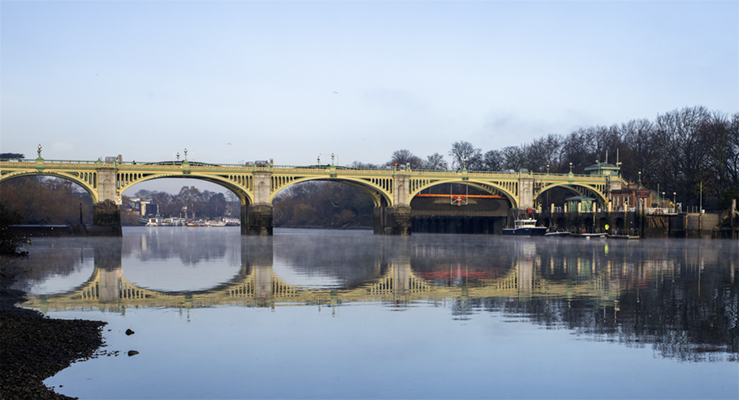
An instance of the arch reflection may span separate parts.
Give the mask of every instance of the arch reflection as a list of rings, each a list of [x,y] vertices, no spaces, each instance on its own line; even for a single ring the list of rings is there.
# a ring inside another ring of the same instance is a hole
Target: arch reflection
[[[227,251],[211,248],[203,255],[181,256],[193,246],[191,242],[163,246],[143,237],[91,239],[81,242],[53,240],[34,242],[44,248],[45,257],[54,254],[56,270],[39,258],[29,257],[26,282],[43,282],[45,273],[88,263],[92,253],[95,269],[87,281],[60,293],[30,296],[25,306],[40,309],[104,309],[115,312],[132,306],[190,308],[230,305],[277,308],[288,305],[332,305],[367,302],[398,308],[411,308],[420,304],[449,303],[453,318],[468,319],[487,312],[522,317],[542,326],[567,327],[596,340],[613,340],[637,347],[652,342],[662,355],[696,360],[718,352],[735,357],[739,348],[737,322],[739,250],[732,242],[648,241],[634,242],[620,241],[534,240],[440,237],[419,235],[407,238],[366,236],[357,237],[320,235],[257,237],[232,236],[223,238]],[[131,259],[156,257],[177,262],[186,270],[186,260],[210,261],[237,258],[229,276],[211,287],[194,290],[154,290],[145,286],[145,281],[130,281],[125,270]],[[66,250],[53,253],[51,246],[65,243]],[[325,277],[320,283],[304,277]],[[281,276],[279,271],[291,271],[292,276]]]

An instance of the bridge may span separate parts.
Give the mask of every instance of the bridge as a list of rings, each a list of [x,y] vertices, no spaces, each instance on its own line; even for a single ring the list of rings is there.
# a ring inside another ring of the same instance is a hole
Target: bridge
[[[619,176],[595,174],[590,175],[542,173],[520,171],[516,173],[480,171],[412,170],[408,165],[404,168],[391,167],[379,169],[354,169],[335,165],[319,166],[278,166],[267,163],[248,165],[196,163],[186,160],[169,162],[147,162],[125,161],[115,158],[92,161],[46,160],[41,157],[41,145],[36,160],[0,160],[0,182],[22,176],[33,175],[45,175],[67,179],[81,186],[92,198],[94,210],[94,225],[110,228],[120,235],[120,197],[125,190],[138,183],[165,178],[182,178],[199,179],[220,185],[235,193],[241,204],[241,233],[245,235],[272,235],[272,203],[279,192],[293,185],[310,181],[333,181],[352,185],[366,192],[374,201],[374,234],[411,235],[411,201],[424,190],[442,184],[464,184],[505,199],[513,210],[534,208],[535,202],[543,192],[560,186],[580,195],[590,194],[606,209],[610,207],[610,192],[621,187],[622,180]]]

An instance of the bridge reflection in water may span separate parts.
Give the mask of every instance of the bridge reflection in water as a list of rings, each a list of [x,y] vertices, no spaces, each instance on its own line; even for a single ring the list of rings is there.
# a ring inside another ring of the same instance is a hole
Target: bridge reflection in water
[[[123,252],[150,253],[157,250],[151,238],[143,235],[139,242],[130,237],[89,239],[77,244],[94,252],[94,269],[88,280],[72,290],[58,293],[31,296],[24,306],[44,311],[93,308],[115,310],[127,307],[208,307],[220,305],[235,305],[253,307],[277,307],[281,305],[335,305],[354,302],[383,302],[393,306],[410,304],[415,301],[453,301],[491,297],[526,301],[533,298],[593,299],[603,306],[617,307],[619,293],[636,284],[625,280],[624,268],[632,264],[608,256],[608,245],[587,246],[585,252],[554,254],[542,251],[551,247],[552,242],[542,241],[504,240],[496,243],[496,259],[481,258],[458,243],[432,243],[406,238],[371,238],[364,254],[338,259],[336,253],[311,254],[314,249],[310,241],[302,242],[302,248],[294,244],[286,259],[277,252],[280,265],[310,264],[306,268],[325,269],[324,275],[341,275],[341,285],[310,286],[279,275],[280,268],[275,267],[275,240],[295,241],[280,237],[239,237],[241,260],[237,275],[208,289],[194,290],[172,290],[148,288],[146,282],[132,282],[125,273]],[[668,265],[641,265],[647,269],[655,269],[668,274],[676,272],[667,261]],[[134,243],[133,249],[128,242],[124,251],[123,239]]]
[[[71,290],[29,296],[24,306],[44,311],[65,310],[125,313],[127,308],[147,307],[184,309],[220,306],[268,307],[277,312],[281,306],[302,306],[335,307],[368,302],[398,310],[423,304],[449,307],[454,319],[468,319],[484,311],[519,317],[550,327],[565,327],[593,337],[639,346],[650,343],[664,356],[701,361],[722,353],[736,362],[739,351],[737,328],[739,285],[735,277],[739,262],[739,248],[732,242],[710,241],[581,241],[573,239],[496,238],[462,235],[397,237],[334,233],[307,233],[279,234],[273,237],[197,234],[189,236],[156,237],[164,231],[115,238],[63,239],[36,240],[27,263],[26,289],[46,280],[43,274],[64,272],[80,278],[82,272],[69,273],[84,264],[86,281],[67,285]],[[189,274],[195,283],[177,287],[176,279]],[[205,264],[198,277],[191,266]],[[151,260],[172,264],[169,271]],[[218,280],[205,281],[204,276],[219,274]],[[166,275],[165,283],[155,282],[158,275]],[[226,259],[227,268],[217,268]]]

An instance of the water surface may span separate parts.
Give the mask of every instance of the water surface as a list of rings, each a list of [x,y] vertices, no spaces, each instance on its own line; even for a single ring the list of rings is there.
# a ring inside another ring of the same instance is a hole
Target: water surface
[[[27,264],[29,273],[16,286],[31,292],[26,305],[55,318],[82,318],[108,321],[104,334],[107,345],[98,358],[75,364],[45,382],[62,393],[84,399],[169,398],[208,399],[251,398],[739,398],[737,319],[739,243],[726,241],[682,240],[587,240],[464,235],[373,236],[370,231],[275,230],[275,237],[241,237],[237,228],[125,228],[123,238],[35,239]],[[126,328],[137,332],[127,337]],[[128,350],[140,352],[129,358]]]

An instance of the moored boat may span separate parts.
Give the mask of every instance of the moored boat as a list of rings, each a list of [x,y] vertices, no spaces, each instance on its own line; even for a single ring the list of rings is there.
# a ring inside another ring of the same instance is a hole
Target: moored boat
[[[547,228],[542,226],[536,226],[536,219],[531,218],[527,219],[519,219],[514,221],[514,228],[507,228],[503,229],[503,235],[528,236],[544,236],[546,232]]]

